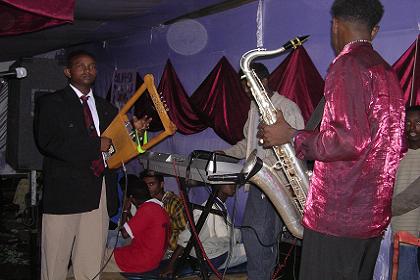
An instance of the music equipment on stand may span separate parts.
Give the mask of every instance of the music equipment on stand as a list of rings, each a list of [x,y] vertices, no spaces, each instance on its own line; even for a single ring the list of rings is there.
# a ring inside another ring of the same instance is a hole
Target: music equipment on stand
[[[146,169],[152,170],[166,175],[177,176],[195,181],[202,182],[208,184],[242,184],[245,182],[247,174],[241,172],[243,165],[241,164],[239,159],[229,156],[207,151],[194,151],[189,158],[183,155],[163,153],[151,151],[148,151],[137,158],[144,167]]]
[[[152,170],[163,174],[181,177],[187,180],[180,180],[179,192],[185,203],[187,212],[193,217],[192,208],[200,209],[201,213],[198,220],[192,221],[198,236],[210,212],[214,213],[212,207],[216,199],[217,193],[213,187],[204,207],[190,202],[188,196],[187,186],[192,187],[196,185],[203,186],[197,182],[213,185],[218,184],[244,184],[247,175],[242,173],[242,164],[239,163],[239,159],[214,152],[198,150],[192,152],[189,156],[148,151],[138,157],[139,161],[143,165],[145,169]],[[181,257],[176,260],[175,271],[183,265],[192,248],[194,246],[201,273],[202,279],[208,279],[208,269],[206,263],[206,259],[204,258],[199,246],[200,241],[196,239],[196,235],[192,234],[187,244]]]
[[[16,62],[10,67],[10,71],[0,73],[4,76],[9,77],[8,82],[7,119],[7,124],[6,161],[13,169],[19,171],[42,170],[42,161],[43,157],[36,146],[33,131],[33,119],[35,114],[36,100],[43,95],[50,93],[65,87],[67,83],[67,79],[63,74],[63,68],[55,59],[37,58],[23,59]]]
[[[174,134],[177,128],[174,123],[170,120],[165,107],[155,87],[153,75],[147,74],[144,78],[144,82],[122,108],[118,114],[109,126],[103,133],[102,136],[112,139],[112,146],[110,151],[104,155],[109,168],[114,169],[119,167],[136,156],[142,151],[145,151],[157,144],[167,137]],[[133,140],[130,134],[133,128],[126,114],[134,104],[146,90],[148,91],[164,128],[165,129],[139,148]]]
[[[8,71],[4,71],[0,72],[0,79],[4,78],[8,78],[12,79],[16,78],[19,79],[23,78],[27,76],[27,69],[24,67],[17,67],[13,69]]]

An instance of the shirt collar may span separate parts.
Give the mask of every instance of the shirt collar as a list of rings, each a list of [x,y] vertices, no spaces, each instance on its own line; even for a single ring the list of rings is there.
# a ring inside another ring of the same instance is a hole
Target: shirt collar
[[[161,200],[161,201],[165,201],[167,199],[172,196],[173,193],[169,191],[164,191],[164,194]]]
[[[371,42],[367,40],[354,40],[356,41],[352,41],[346,44],[341,51],[334,59],[332,63],[333,64],[342,56],[350,52],[358,47],[362,45],[371,47],[372,48]]]
[[[223,209],[221,210],[227,210],[226,204],[219,198],[217,196],[215,201],[217,205]]]
[[[152,199],[146,201],[146,202],[150,202],[155,203],[161,206],[162,207],[163,207],[163,203],[157,199],[156,198],[152,198]]]
[[[74,90],[80,100],[80,97],[84,95],[81,91],[71,84],[69,84],[72,89]],[[90,90],[88,94],[85,95],[89,97],[89,98],[93,99],[93,92],[91,88],[90,89]]]

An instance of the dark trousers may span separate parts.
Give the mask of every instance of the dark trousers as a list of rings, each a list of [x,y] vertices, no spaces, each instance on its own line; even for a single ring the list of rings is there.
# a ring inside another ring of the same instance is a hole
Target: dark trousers
[[[372,279],[377,257],[378,257],[382,236],[368,239],[362,239],[337,237],[319,233],[305,228],[302,249],[302,253],[299,278],[301,280],[370,280]]]
[[[246,204],[242,226],[244,226],[241,231],[247,257],[247,269],[248,279],[253,280],[270,280],[277,261],[278,246],[277,241],[281,232],[283,224],[279,216],[271,203],[267,197],[262,198],[262,193],[256,186],[251,186]],[[253,227],[254,231],[246,227]],[[272,246],[263,246],[270,244]]]
[[[418,247],[412,246],[410,245],[400,244],[399,249],[398,272],[397,280],[420,280],[420,264],[418,261],[418,251],[419,253]],[[393,256],[393,249],[391,252],[391,261]],[[392,269],[392,262],[390,265]]]

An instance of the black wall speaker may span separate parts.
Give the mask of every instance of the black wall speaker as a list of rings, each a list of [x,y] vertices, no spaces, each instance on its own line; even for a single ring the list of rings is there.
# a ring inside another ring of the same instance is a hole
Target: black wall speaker
[[[28,73],[26,78],[18,79],[9,79],[7,127],[6,162],[16,170],[42,170],[42,156],[39,152],[35,144],[33,130],[33,123],[35,104],[36,98],[49,92],[53,92],[66,86],[67,80],[63,72],[63,66],[60,66],[56,60],[43,58],[35,58],[31,59],[26,59],[15,63],[9,68],[12,69],[18,67],[25,67]]]

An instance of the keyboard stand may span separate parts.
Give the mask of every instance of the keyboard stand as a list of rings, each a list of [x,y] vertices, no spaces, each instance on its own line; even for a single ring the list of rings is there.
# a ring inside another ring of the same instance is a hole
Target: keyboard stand
[[[223,216],[223,212],[218,210],[212,209],[212,207],[215,201],[217,194],[213,187],[205,206],[200,205],[192,203],[189,200],[186,189],[184,180],[182,180],[181,185],[180,191],[183,193],[183,197],[186,199],[189,206],[191,217],[193,217],[193,208],[203,210],[195,226],[198,235],[201,230],[210,212],[211,213]],[[191,249],[194,247],[196,254],[200,267],[201,279],[209,279],[208,269],[207,262],[204,258],[202,254],[196,239],[192,233],[190,239],[181,257],[176,263],[175,270],[175,275],[178,268],[182,267],[186,262],[186,260],[189,256]]]

